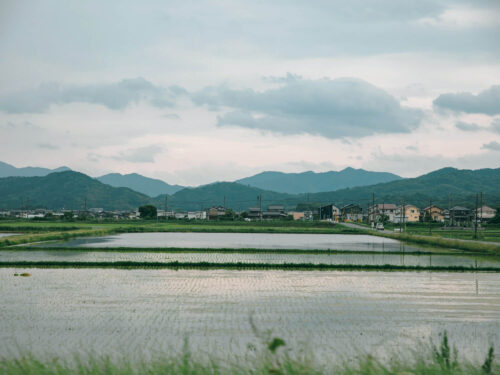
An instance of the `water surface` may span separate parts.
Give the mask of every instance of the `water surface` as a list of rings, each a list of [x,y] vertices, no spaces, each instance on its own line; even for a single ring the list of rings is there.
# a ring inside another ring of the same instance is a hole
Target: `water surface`
[[[254,233],[221,233],[163,232],[161,233],[126,233],[108,236],[76,239],[57,244],[46,244],[42,246],[87,247],[129,247],[143,248],[148,247],[152,248],[167,247],[190,248],[233,248],[298,249],[337,250],[380,251],[400,251],[405,249],[409,251],[418,251],[419,248],[405,245],[397,240],[367,235],[321,234],[282,234]]]
[[[259,330],[284,339],[293,356],[301,348],[313,351],[318,359],[329,362],[337,355],[351,355],[364,351],[378,356],[407,345],[413,347],[416,339],[428,343],[431,338],[437,342],[440,331],[447,330],[452,342],[466,358],[482,361],[489,344],[500,347],[500,273],[285,271],[181,270],[30,269],[32,277],[14,277],[13,273],[27,270],[0,268],[0,357],[15,356],[19,351],[63,357],[76,353],[85,354],[92,352],[113,357],[161,356],[181,350],[185,337],[196,355],[208,355],[233,360],[248,353],[248,345],[262,346],[249,322],[251,316]]]

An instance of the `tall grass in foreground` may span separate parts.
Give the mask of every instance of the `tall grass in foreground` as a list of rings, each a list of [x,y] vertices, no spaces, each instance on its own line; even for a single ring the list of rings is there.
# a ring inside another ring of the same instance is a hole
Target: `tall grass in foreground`
[[[56,358],[52,360],[41,360],[29,355],[16,359],[0,359],[0,373],[7,375],[74,375],[137,375],[141,374],[224,375],[228,374],[277,375],[333,374],[344,375],[388,375],[433,374],[437,375],[462,374],[500,374],[500,366],[495,362],[494,347],[490,347],[482,363],[472,363],[460,358],[458,351],[450,346],[446,332],[444,332],[441,343],[437,346],[433,345],[423,354],[396,355],[388,362],[381,362],[369,355],[363,357],[352,363],[343,362],[336,364],[321,365],[312,358],[302,357],[298,359],[292,358],[280,349],[286,346],[285,341],[276,337],[267,340],[263,348],[249,361],[244,363],[215,360],[200,361],[193,358],[186,344],[182,354],[150,361],[112,360],[106,357],[84,359],[76,357],[71,361],[66,361]]]

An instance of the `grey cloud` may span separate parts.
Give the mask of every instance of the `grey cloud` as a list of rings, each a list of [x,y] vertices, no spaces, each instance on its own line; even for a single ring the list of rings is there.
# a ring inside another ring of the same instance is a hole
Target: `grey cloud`
[[[59,148],[58,146],[50,143],[45,143],[41,142],[43,143],[38,143],[37,146],[42,149],[54,150],[58,150]]]
[[[495,141],[494,141],[484,144],[483,145],[481,148],[486,150],[499,151],[500,151],[500,143]]]
[[[441,95],[433,101],[434,105],[440,108],[457,112],[474,113],[479,113],[489,115],[493,115],[500,114],[500,85],[494,85],[476,95],[469,92],[457,93],[447,93]]]
[[[112,159],[131,162],[134,163],[151,163],[155,162],[155,156],[165,150],[161,145],[151,145],[149,146],[141,147],[120,152],[119,154],[112,157]]]
[[[164,88],[154,85],[143,78],[135,78],[131,79],[124,79],[116,83],[89,85],[64,85],[57,83],[42,84],[36,89],[6,94],[0,97],[0,110],[10,113],[34,113],[46,111],[53,104],[64,104],[76,102],[80,102],[103,105],[110,109],[116,110],[124,108],[130,104],[145,101],[156,107],[170,107],[174,105],[176,89]]]
[[[174,113],[168,113],[161,116],[162,117],[168,119],[180,120],[180,116]]]
[[[422,115],[422,111],[402,107],[396,99],[381,89],[361,80],[353,78],[308,80],[299,77],[288,75],[280,87],[258,92],[251,89],[234,90],[225,86],[209,87],[190,95],[192,99],[197,105],[207,105],[210,110],[230,109],[218,117],[218,126],[230,125],[263,130],[284,134],[308,133],[331,138],[354,137],[362,137],[378,133],[408,133],[419,125]]]
[[[491,122],[490,129],[492,132],[500,134],[500,118],[496,118],[498,119],[495,119]]]
[[[477,124],[473,123],[465,123],[467,122],[458,121],[455,125],[456,128],[460,130],[467,131],[476,131],[481,129]]]

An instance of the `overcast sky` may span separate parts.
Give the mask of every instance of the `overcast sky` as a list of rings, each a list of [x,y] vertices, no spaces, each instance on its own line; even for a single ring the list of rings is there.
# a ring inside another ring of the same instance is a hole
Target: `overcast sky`
[[[95,177],[110,172],[130,173],[135,172],[176,184],[195,185],[221,180],[233,180],[266,170],[290,172],[339,170],[348,166],[395,173],[409,178],[446,166],[474,169],[500,166],[500,1],[377,0],[259,1],[45,1],[1,0],[0,11],[0,160],[19,167],[28,165],[54,168],[64,165]]]

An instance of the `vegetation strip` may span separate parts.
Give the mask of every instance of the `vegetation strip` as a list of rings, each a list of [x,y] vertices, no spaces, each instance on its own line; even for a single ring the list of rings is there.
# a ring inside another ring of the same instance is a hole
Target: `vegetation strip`
[[[259,269],[282,270],[352,270],[395,271],[436,271],[459,272],[474,272],[478,271],[487,272],[500,272],[500,267],[431,266],[392,265],[388,264],[382,265],[364,265],[342,264],[288,263],[275,264],[269,263],[224,262],[181,262],[177,261],[169,262],[137,262],[133,261],[99,262],[75,262],[53,261],[18,261],[8,262],[0,261],[0,267],[39,268],[127,268],[131,269],[138,268],[151,268],[155,269],[164,268],[225,269]]]
[[[463,241],[456,239],[451,239],[447,238],[426,236],[405,234],[405,233],[400,234],[384,233],[372,231],[370,234],[382,237],[394,239],[405,242],[437,247],[444,248],[450,248],[462,250],[476,253],[480,252],[484,253],[487,252],[491,254],[500,255],[500,245],[482,243],[477,241]]]

